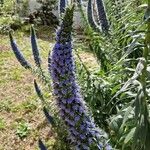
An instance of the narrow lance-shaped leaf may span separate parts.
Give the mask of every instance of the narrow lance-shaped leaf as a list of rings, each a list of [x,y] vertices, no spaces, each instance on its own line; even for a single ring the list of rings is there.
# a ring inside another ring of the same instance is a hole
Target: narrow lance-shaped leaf
[[[31,26],[31,41],[32,51],[34,58],[35,63],[39,68],[41,64],[41,57],[40,59],[39,49],[37,43],[36,36],[33,26]]]
[[[18,47],[12,36],[10,32],[9,33],[11,47],[17,59],[23,67],[27,69],[31,69],[31,64],[30,66],[29,62],[26,61],[28,60],[26,60],[21,52]]]
[[[124,141],[124,146],[132,139],[136,128],[135,127],[131,129],[131,130],[127,135]]]
[[[38,143],[40,150],[47,150],[46,146],[44,144],[41,140],[40,138],[38,142]]]
[[[141,58],[138,63],[134,73],[133,75],[123,86],[113,97],[111,100],[116,97],[120,94],[126,90],[127,90],[128,87],[140,76],[144,68],[145,59],[143,58]]]

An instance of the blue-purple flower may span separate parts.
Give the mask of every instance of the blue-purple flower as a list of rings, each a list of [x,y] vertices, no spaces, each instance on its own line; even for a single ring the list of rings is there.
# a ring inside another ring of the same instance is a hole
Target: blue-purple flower
[[[72,51],[71,34],[73,21],[73,13],[74,7],[70,7],[72,8],[66,8],[65,16],[64,16],[62,24],[60,28],[57,32],[56,41],[56,43],[50,56],[48,57],[51,57],[49,64],[49,70],[51,74],[53,85],[53,92],[56,98],[57,104],[60,109],[59,111],[62,118],[67,127],[68,127],[69,137],[76,150],[84,150],[95,149],[93,150],[101,149],[106,148],[104,149],[111,150],[107,148],[109,145],[107,142],[106,137],[104,132],[96,127],[92,119],[88,114],[88,112],[84,101],[80,93],[80,89],[76,81],[74,60],[73,58]]]

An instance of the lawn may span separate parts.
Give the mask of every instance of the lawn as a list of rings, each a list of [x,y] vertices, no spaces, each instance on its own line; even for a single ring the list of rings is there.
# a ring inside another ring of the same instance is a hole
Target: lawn
[[[7,36],[0,35],[1,42],[0,51],[0,77],[1,75],[0,82],[0,97],[1,101],[0,106],[0,114],[1,112],[0,121],[0,149],[4,150],[11,149],[35,149],[37,146],[37,142],[39,137],[45,139],[50,139],[54,137],[53,133],[51,133],[49,126],[43,115],[41,111],[41,107],[40,102],[37,97],[34,91],[33,81],[34,77],[30,72],[21,67],[17,60],[15,58],[13,53],[10,48],[9,44],[9,40]],[[18,44],[20,45],[21,49],[27,58],[31,61],[31,52],[29,38],[25,36],[21,35],[16,35]],[[46,59],[49,49],[49,45],[52,46],[49,42],[42,40],[39,41],[42,53],[43,58]],[[52,142],[53,144],[53,140],[49,140]]]

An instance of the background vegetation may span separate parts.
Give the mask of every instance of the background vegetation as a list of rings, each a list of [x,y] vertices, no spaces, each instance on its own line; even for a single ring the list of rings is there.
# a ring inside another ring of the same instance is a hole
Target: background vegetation
[[[74,43],[74,54],[76,62],[77,76],[84,98],[96,124],[107,132],[111,144],[114,149],[123,150],[149,150],[150,146],[150,119],[149,114],[150,110],[149,91],[150,84],[149,79],[150,66],[149,65],[150,26],[149,19],[150,2],[145,0],[106,0],[104,3],[109,23],[109,31],[105,32],[95,30],[87,21],[87,14],[84,14],[80,5],[76,6],[80,12],[84,28],[74,29],[73,35]],[[65,131],[60,127],[58,131],[59,126],[54,127],[48,123],[42,111],[43,107],[43,103],[39,99],[34,91],[33,80],[36,78],[41,85],[46,102],[46,106],[52,106],[48,110],[56,119],[57,123],[62,120],[58,116],[53,97],[47,85],[44,84],[38,75],[40,71],[36,74],[25,69],[20,66],[12,52],[9,45],[8,31],[11,30],[15,31],[13,36],[16,38],[17,42],[28,61],[37,69],[33,61],[31,48],[29,39],[30,27],[29,15],[24,12],[25,19],[19,16],[15,1],[6,0],[0,10],[0,37],[1,41],[0,48],[0,97],[1,101],[0,106],[0,149],[4,150],[11,149],[38,149],[37,141],[40,137],[45,142],[48,149],[61,150],[69,149],[67,146],[66,137],[60,130]],[[47,73],[47,61],[49,50],[51,50],[55,42],[55,29],[58,24],[57,20],[53,25],[39,23],[37,18],[34,22],[35,27],[42,59],[42,69]],[[98,16],[94,15],[96,21],[99,26]],[[24,4],[26,7],[26,0]]]

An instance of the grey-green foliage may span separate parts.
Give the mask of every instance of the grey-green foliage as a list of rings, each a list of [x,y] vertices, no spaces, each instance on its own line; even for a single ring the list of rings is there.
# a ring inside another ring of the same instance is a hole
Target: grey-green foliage
[[[81,63],[78,72],[81,83],[83,87],[83,91],[85,98],[92,109],[93,115],[99,126],[104,128],[110,133],[111,141],[116,149],[122,149],[126,150],[133,149],[133,150],[137,149],[141,150],[145,149],[149,149],[149,119],[149,109],[150,111],[149,102],[149,76],[147,72],[149,69],[149,55],[147,52],[147,62],[143,53],[146,47],[145,36],[147,27],[143,21],[143,17],[145,5],[139,6],[140,5],[137,1],[133,0],[121,1],[117,0],[113,1],[106,0],[105,3],[107,12],[111,27],[111,31],[108,37],[101,35],[100,34],[98,38],[96,34],[90,34],[93,32],[90,30],[86,31],[87,41],[85,45],[86,49],[89,41],[93,44],[93,52],[95,53],[94,48],[98,43],[100,48],[97,52],[96,56],[100,62],[105,57],[98,57],[101,53],[102,49],[106,59],[105,58],[107,70],[102,68],[106,65],[101,64],[102,67],[100,71],[92,72],[87,72],[87,68]],[[145,16],[148,20],[149,15],[148,10]],[[99,41],[96,43],[90,39],[96,39]],[[148,39],[150,39],[148,35]]]
[[[120,134],[120,140],[125,143],[122,145],[124,149],[125,149],[132,146],[133,144],[132,149],[137,149],[141,150],[145,149],[149,150],[149,136],[150,130],[149,125],[150,127],[149,119],[148,106],[147,102],[149,98],[147,91],[149,86],[149,84],[147,81],[148,75],[147,77],[146,69],[148,64],[147,57],[145,54],[146,48],[145,49],[147,43],[142,39],[147,35],[144,35],[148,33],[137,31],[138,32],[134,32],[133,35],[139,35],[136,37],[138,41],[132,41],[128,43],[129,47],[126,52],[132,52],[133,55],[133,50],[138,52],[137,50],[140,50],[140,55],[135,57],[135,55],[132,56],[130,55],[130,59],[136,58],[140,56],[141,57],[142,55],[142,60],[141,58],[138,64],[137,62],[137,67],[133,75],[124,85],[121,89],[122,95],[126,94],[127,99],[129,97],[133,98],[131,100],[130,106],[126,105],[124,105],[124,110],[129,111],[129,107],[132,111],[131,110],[129,114],[124,114],[122,119],[123,125],[120,126],[118,131],[121,133],[117,132],[115,132]],[[132,62],[124,64],[127,66],[127,65],[134,66],[135,62],[134,65],[130,65],[131,63]],[[127,136],[122,137],[121,138],[121,134],[125,134]],[[143,55],[141,54],[141,50],[143,51]],[[121,144],[116,145],[116,147],[120,145],[121,146]],[[146,51],[147,55],[149,54]],[[138,59],[135,61],[138,62]]]

